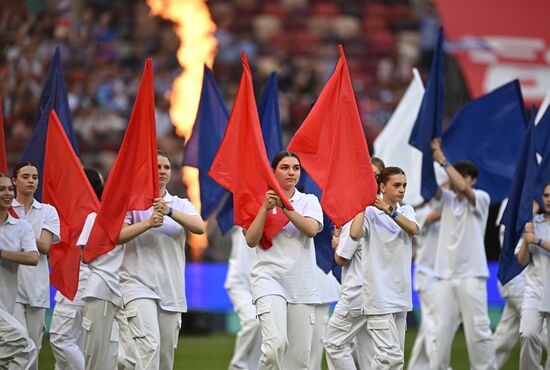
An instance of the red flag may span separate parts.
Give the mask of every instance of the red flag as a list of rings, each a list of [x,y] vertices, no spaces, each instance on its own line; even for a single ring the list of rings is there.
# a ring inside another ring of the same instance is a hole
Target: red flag
[[[251,74],[245,54],[241,53],[243,72],[233,109],[222,141],[208,174],[223,187],[234,194],[234,223],[247,229],[255,218],[269,188],[274,190],[288,209],[293,209],[277,181],[269,164],[262,136],[259,118],[255,101]],[[289,220],[280,209],[274,216],[270,211],[265,225],[261,243],[264,248],[270,247],[272,238]]]
[[[0,96],[0,172],[7,174],[8,169],[6,152],[5,147],[4,129],[3,125],[3,121],[2,100]]]
[[[114,165],[111,170],[103,193],[101,207],[91,232],[88,243],[84,249],[84,260],[88,262],[110,251],[116,246],[124,218],[127,210],[144,210],[151,207],[155,198],[159,197],[159,190],[156,133],[152,62],[149,58],[146,62],[141,82],[127,130]]]
[[[372,169],[370,157],[361,122],[342,46],[339,45],[340,58],[334,72],[326,84],[311,111],[289,144],[288,149],[299,154],[302,165],[323,192],[321,202],[324,211],[336,226],[341,226],[350,220],[367,206],[374,203],[376,197],[377,185]]]
[[[76,294],[78,287],[80,260],[80,251],[76,244],[88,214],[99,210],[99,202],[69,141],[56,113],[52,110],[50,114],[46,139],[43,182],[42,180],[43,201],[55,207],[59,215],[61,227],[61,242],[53,244],[49,252],[51,269],[50,276],[51,284],[66,297],[72,300]]]

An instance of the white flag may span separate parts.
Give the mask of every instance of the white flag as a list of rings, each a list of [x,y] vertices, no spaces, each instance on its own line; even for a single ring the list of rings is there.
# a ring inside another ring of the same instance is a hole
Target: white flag
[[[409,138],[420,108],[425,89],[417,69],[413,69],[413,78],[399,104],[382,131],[374,141],[374,155],[383,160],[386,166],[396,166],[402,168],[407,176],[407,187],[404,202],[413,206],[421,204],[423,200],[420,192],[422,153],[417,149],[408,144]]]

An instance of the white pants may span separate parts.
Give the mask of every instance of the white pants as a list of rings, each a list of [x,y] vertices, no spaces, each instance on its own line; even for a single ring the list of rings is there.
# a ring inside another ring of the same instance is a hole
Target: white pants
[[[529,370],[542,369],[541,362],[542,347],[541,342],[541,335],[543,331],[544,321],[547,327],[550,314],[541,312],[533,309],[523,309],[521,312],[521,317],[519,330],[521,343],[520,358],[520,370]],[[546,341],[550,344],[550,331],[547,331],[547,336]],[[547,360],[545,369],[550,369],[550,361]]]
[[[84,370],[84,364],[82,318],[84,307],[82,306],[58,302],[55,306],[52,317],[50,329],[50,344],[56,361],[55,370]]]
[[[27,370],[31,368],[32,364],[36,362],[37,356],[37,352],[33,341],[30,339],[24,326],[10,314],[0,308],[0,368],[12,370]]]
[[[320,370],[321,366],[324,348],[323,339],[325,336],[329,319],[329,303],[323,304],[315,305],[315,322],[313,327],[312,342],[310,357],[309,362],[308,370]]]
[[[256,313],[260,322],[262,335],[262,339],[260,363],[260,369],[279,369],[307,370],[310,355],[313,331],[313,326],[315,322],[315,306],[308,304],[288,304],[283,297],[276,295],[270,295],[259,298],[256,302]]]
[[[32,370],[38,370],[38,357],[41,349],[44,330],[44,322],[46,309],[44,308],[32,307],[27,304],[16,303],[14,310],[14,317],[22,324],[26,327],[29,336],[35,345],[37,353],[37,358],[30,368]]]
[[[128,323],[135,347],[136,355],[136,370],[173,370],[174,351],[178,343],[179,332],[181,327],[181,313],[165,311],[159,307],[157,300],[149,299],[137,299],[128,303],[125,308]]]
[[[82,326],[84,330],[84,344],[85,366],[86,370],[92,370],[115,369],[117,366],[118,350],[114,350],[111,340],[115,315],[120,308],[108,301],[99,299],[87,299],[84,308],[84,316],[82,322]],[[118,349],[118,345],[113,346]]]
[[[241,328],[237,335],[235,343],[234,352],[229,365],[229,370],[258,370],[261,349],[261,333],[259,321],[256,317],[256,311],[252,301],[252,296],[250,292],[243,291],[239,289],[228,289],[227,291],[240,321]]]
[[[357,352],[364,355],[358,357],[359,369],[402,369],[404,362],[404,350],[406,326],[406,312],[378,315],[364,315],[353,317],[348,313],[344,316],[335,312],[329,322],[329,326],[324,341],[329,368],[341,370],[356,369],[352,354],[352,341],[355,336],[361,339],[357,343],[364,348],[357,348]]]
[[[115,322],[113,326],[113,330],[118,326],[118,370],[133,370],[136,366],[136,354],[134,342],[131,334],[124,309],[119,309],[115,314]]]
[[[436,284],[436,334],[433,369],[447,370],[449,365],[452,344],[458,321],[462,318],[470,364],[472,370],[496,370],[495,350],[487,308],[487,294],[485,278],[470,278],[440,279]]]

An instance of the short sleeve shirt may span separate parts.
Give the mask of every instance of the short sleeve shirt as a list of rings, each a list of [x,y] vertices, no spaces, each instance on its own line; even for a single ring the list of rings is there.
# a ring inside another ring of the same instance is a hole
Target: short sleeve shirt
[[[269,295],[281,295],[288,303],[299,304],[320,304],[320,296],[316,278],[317,274],[315,269],[317,269],[313,238],[309,238],[295,227],[292,223],[288,222],[283,228],[273,239],[273,246],[266,251],[260,247],[256,247],[256,260],[251,272],[252,295],[254,303],[258,298]],[[323,214],[319,201],[315,195],[302,193],[297,190],[290,200],[295,211],[303,216],[315,219],[322,227],[323,223]]]
[[[184,275],[185,267],[185,257],[184,250],[186,238],[186,230],[178,223],[168,216],[164,216],[164,222],[162,226],[147,231],[125,244],[122,263],[120,270],[120,286],[123,298],[125,304],[135,299],[146,298],[158,300],[161,308],[166,311],[175,312],[187,312]],[[186,199],[173,196],[166,192],[164,199],[169,206],[189,215],[198,215],[196,208]],[[128,211],[124,223],[133,224],[149,219],[154,211],[152,207],[145,211]]]
[[[23,252],[28,252],[33,251],[38,253],[36,242],[31,225],[25,220],[16,219],[8,214],[6,221],[0,225],[0,249],[8,251]],[[15,306],[18,288],[18,274],[19,264],[1,259],[0,260],[0,308],[4,309],[8,313],[12,314]]]

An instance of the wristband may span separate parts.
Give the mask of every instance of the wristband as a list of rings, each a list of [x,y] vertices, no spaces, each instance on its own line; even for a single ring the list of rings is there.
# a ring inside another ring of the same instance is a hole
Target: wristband
[[[542,241],[543,243],[542,239],[539,238],[537,242],[538,247],[539,246],[542,246]]]
[[[448,160],[447,159],[443,160],[443,161],[439,163],[442,168],[445,168],[449,166],[450,165]]]
[[[393,215],[394,209],[393,207],[389,206],[388,211],[388,213],[387,214],[391,217]]]
[[[398,215],[398,214],[397,210],[394,210],[390,217],[393,219],[395,219]]]
[[[169,207],[169,213],[168,211],[167,216],[172,217],[173,212],[173,208],[171,207]]]

